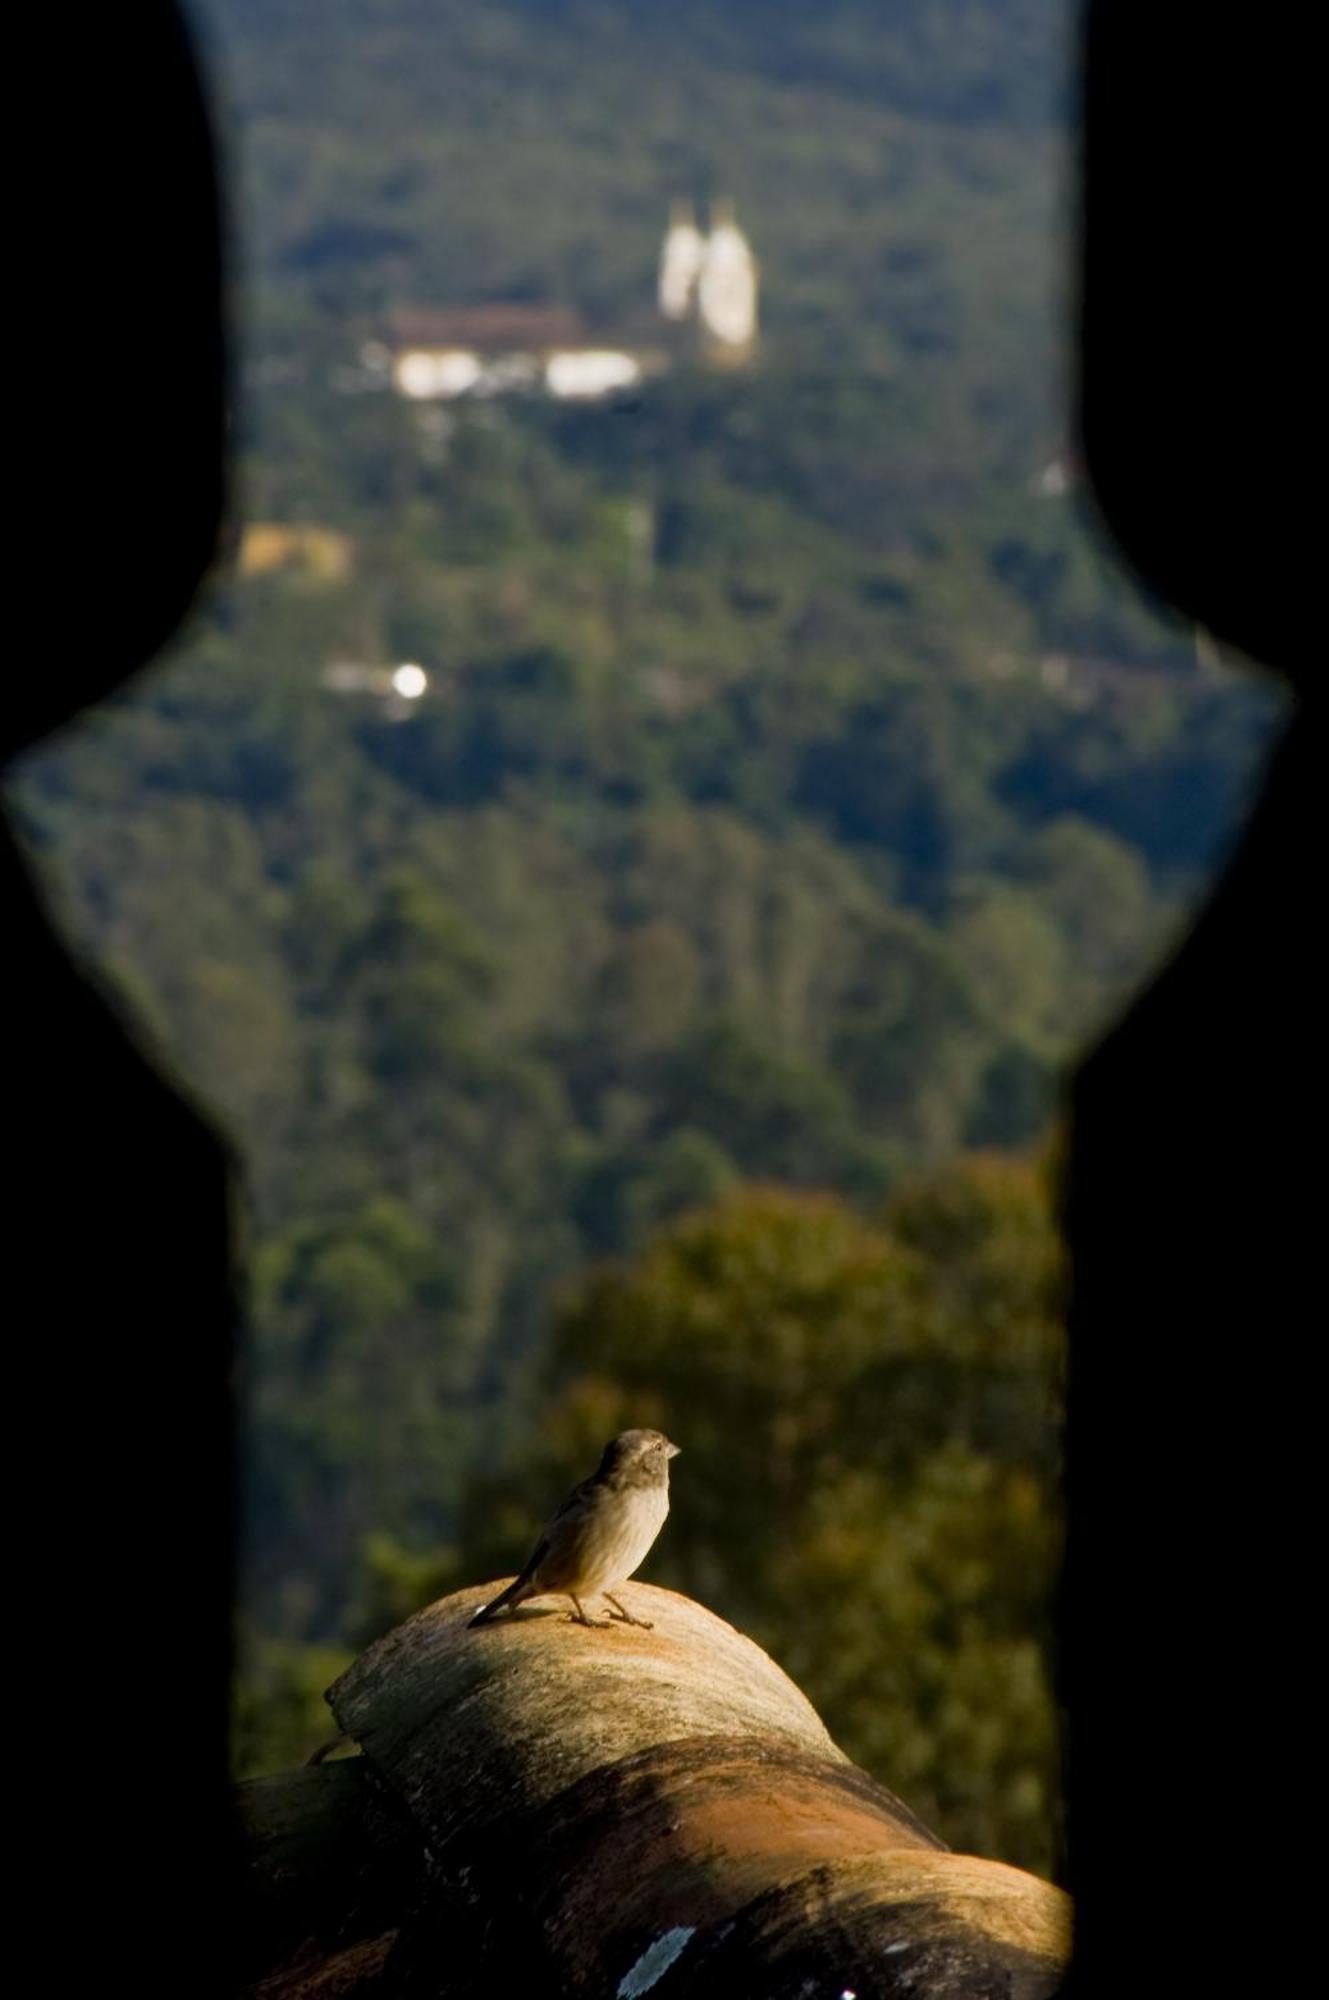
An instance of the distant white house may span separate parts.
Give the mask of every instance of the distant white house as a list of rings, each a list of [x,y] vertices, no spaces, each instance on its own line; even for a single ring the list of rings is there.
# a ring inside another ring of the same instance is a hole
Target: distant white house
[[[607,347],[560,351],[550,355],[545,363],[544,380],[546,391],[555,397],[596,399],[632,385],[641,379],[643,371],[640,359],[629,353]]]

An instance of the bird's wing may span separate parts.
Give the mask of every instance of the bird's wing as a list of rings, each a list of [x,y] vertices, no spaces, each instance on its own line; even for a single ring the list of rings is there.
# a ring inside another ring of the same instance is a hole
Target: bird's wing
[[[514,1593],[530,1583],[549,1549],[549,1539],[543,1533],[523,1569],[509,1588],[509,1592]]]
[[[598,1488],[596,1477],[591,1476],[574,1487],[542,1529],[536,1546],[513,1588],[519,1587],[532,1579],[551,1547],[560,1529],[584,1510]]]

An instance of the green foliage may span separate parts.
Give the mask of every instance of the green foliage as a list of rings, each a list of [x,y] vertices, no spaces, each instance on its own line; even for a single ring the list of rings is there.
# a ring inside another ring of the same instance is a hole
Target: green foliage
[[[325,1691],[350,1663],[352,1654],[341,1647],[298,1645],[283,1640],[243,1635],[232,1693],[231,1762],[237,1778],[255,1777],[300,1763],[337,1732],[324,1698]]]

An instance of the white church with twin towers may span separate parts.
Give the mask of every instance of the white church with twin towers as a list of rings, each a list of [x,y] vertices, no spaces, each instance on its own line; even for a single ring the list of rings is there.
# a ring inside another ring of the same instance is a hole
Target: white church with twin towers
[[[658,284],[658,307],[667,320],[696,323],[710,359],[740,361],[748,359],[756,342],[758,273],[754,253],[727,200],[714,203],[708,231],[701,231],[690,204],[675,202],[661,251]]]

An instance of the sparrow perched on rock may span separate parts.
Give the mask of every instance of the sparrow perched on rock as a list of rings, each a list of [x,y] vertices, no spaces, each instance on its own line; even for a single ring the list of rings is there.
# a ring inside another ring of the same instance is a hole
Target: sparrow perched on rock
[[[668,1466],[680,1448],[652,1429],[629,1429],[608,1443],[595,1473],[575,1487],[544,1528],[525,1567],[512,1584],[467,1623],[477,1627],[532,1597],[556,1592],[572,1597],[575,1623],[604,1626],[608,1621],[587,1618],[580,1599],[602,1593],[621,1622],[649,1627],[649,1622],[631,1616],[611,1593],[611,1587],[628,1579],[644,1560],[662,1528],[669,1509]]]

